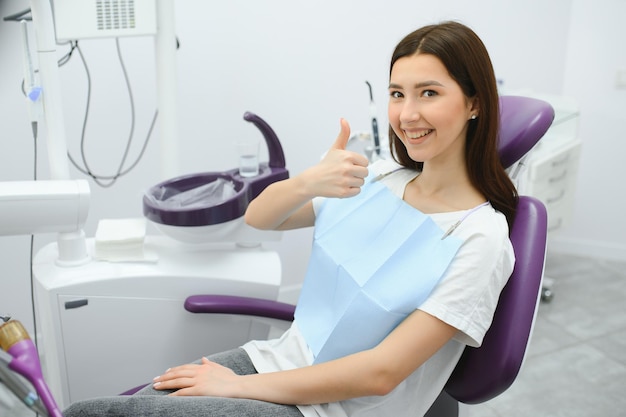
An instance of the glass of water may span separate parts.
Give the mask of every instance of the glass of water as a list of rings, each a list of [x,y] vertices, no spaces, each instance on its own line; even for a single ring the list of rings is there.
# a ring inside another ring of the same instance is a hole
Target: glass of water
[[[259,142],[258,138],[250,138],[248,139],[242,139],[237,142],[237,149],[239,157],[239,174],[243,177],[253,177],[259,175]]]

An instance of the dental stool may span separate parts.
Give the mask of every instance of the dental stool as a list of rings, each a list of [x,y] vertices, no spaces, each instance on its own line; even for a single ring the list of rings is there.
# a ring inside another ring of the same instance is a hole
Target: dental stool
[[[516,258],[514,270],[508,282],[502,291],[492,324],[479,348],[467,347],[441,394],[425,417],[450,417],[459,415],[458,403],[477,404],[490,400],[509,388],[517,376],[522,365],[531,334],[540,297],[546,249],[547,229],[547,212],[542,202],[530,196],[520,196],[516,215],[510,234]],[[500,125],[499,153],[504,168],[513,168],[534,146],[550,127],[554,117],[554,109],[547,103],[537,99],[515,96],[501,96],[500,101],[501,114]],[[239,314],[292,321],[295,306],[279,302],[231,296],[211,295],[195,295],[187,298],[184,308],[193,313]]]

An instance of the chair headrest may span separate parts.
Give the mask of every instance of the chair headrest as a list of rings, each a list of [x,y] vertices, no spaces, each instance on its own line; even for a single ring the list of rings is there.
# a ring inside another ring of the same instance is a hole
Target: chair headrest
[[[554,110],[550,104],[540,99],[518,96],[500,96],[500,126],[498,152],[504,168],[508,168],[529,152],[546,132],[554,120]]]

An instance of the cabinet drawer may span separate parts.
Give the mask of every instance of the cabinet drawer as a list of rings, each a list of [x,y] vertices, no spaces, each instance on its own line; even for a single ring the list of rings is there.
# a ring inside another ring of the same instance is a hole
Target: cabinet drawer
[[[553,152],[541,152],[540,148],[537,153],[533,155],[529,164],[529,178],[531,182],[549,184],[562,180],[568,176],[571,170],[575,170],[578,164],[578,160],[580,149],[580,142],[574,142]]]
[[[550,231],[561,228],[569,217],[574,201],[574,196],[581,144],[580,140],[571,140],[565,141],[549,141],[535,150],[529,159],[527,174],[522,192],[536,197],[544,203],[548,212],[548,227]]]
[[[548,213],[548,231],[555,231],[565,225],[570,216],[572,209],[573,198],[572,198],[570,194],[559,200],[545,205]]]
[[[558,201],[564,198],[569,194],[573,194],[575,190],[575,186],[577,171],[577,167],[572,167],[569,169],[564,171],[563,175],[556,178],[551,178],[545,181],[528,183],[527,193],[539,199],[546,204]]]

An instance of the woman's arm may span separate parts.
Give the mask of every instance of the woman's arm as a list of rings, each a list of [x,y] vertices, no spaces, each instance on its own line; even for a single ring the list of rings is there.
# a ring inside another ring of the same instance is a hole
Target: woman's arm
[[[271,184],[256,198],[249,205],[245,215],[246,222],[255,228],[267,230],[284,230],[312,226],[314,222],[314,214],[311,202],[313,198],[319,196],[345,198],[358,194],[367,174],[368,161],[366,157],[357,153],[344,150],[350,135],[350,129],[348,123],[342,118],[340,133],[335,142],[323,159],[316,165],[291,178]]]
[[[198,365],[191,364],[169,369],[165,374],[155,379],[155,389],[178,389],[172,396],[197,396],[202,395],[237,398],[247,398],[285,404],[312,404],[334,402],[351,398],[373,395],[385,395],[391,391],[446,343],[456,332],[455,328],[420,310],[416,310],[395,329],[387,338],[374,348],[324,363],[292,370],[269,373],[240,376],[236,375],[229,369],[204,359],[202,364]]]

